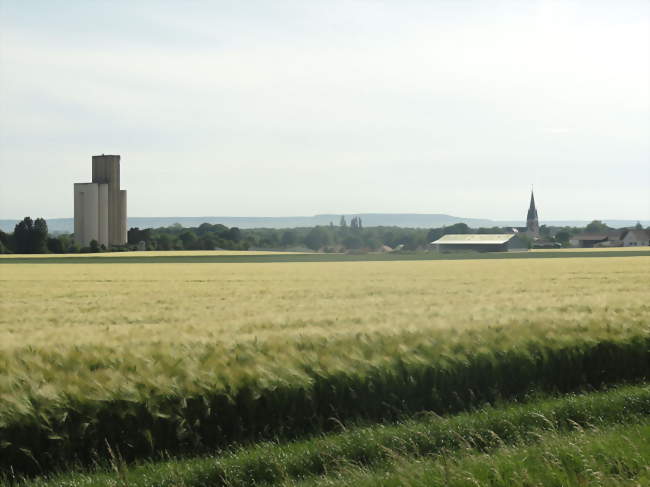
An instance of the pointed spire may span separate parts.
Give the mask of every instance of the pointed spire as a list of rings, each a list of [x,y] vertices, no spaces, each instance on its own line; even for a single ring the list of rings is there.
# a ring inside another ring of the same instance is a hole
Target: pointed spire
[[[532,187],[531,190],[531,196],[529,209],[533,210],[537,209],[535,207],[534,193]]]
[[[538,216],[535,204],[533,188],[531,186],[531,194],[530,205],[527,214],[527,225],[528,233],[534,235],[532,236],[537,236],[539,232]]]

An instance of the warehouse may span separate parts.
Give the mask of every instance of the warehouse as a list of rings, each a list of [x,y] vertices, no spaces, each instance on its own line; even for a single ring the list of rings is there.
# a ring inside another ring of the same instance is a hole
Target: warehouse
[[[431,243],[440,252],[465,251],[490,252],[527,251],[528,247],[527,242],[523,240],[516,234],[448,234]]]

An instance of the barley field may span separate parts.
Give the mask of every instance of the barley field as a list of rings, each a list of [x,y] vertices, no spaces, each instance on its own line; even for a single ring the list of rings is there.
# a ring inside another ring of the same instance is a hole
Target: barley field
[[[75,261],[0,263],[0,470],[29,475],[85,466],[119,455],[120,461],[160,460],[164,455],[205,454],[261,441],[293,441],[313,435],[331,434],[346,425],[401,421],[422,411],[451,416],[483,405],[525,401],[537,394],[562,394],[646,381],[650,372],[650,255],[640,255],[613,253],[587,257],[393,261],[377,262],[196,262],[152,263],[120,261],[114,264]],[[168,485],[204,485],[181,480]]]

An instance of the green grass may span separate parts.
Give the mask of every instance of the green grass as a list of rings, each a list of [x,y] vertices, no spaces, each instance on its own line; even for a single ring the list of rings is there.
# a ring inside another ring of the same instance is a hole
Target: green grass
[[[566,432],[608,428],[615,425],[640,423],[644,425],[640,432],[648,431],[650,412],[650,385],[623,387],[608,391],[535,400],[529,402],[491,407],[447,417],[429,415],[396,424],[351,428],[340,432],[292,443],[262,443],[218,456],[145,463],[129,467],[117,459],[113,463],[114,469],[92,473],[69,473],[19,483],[25,487],[70,487],[127,485],[131,487],[177,486],[194,487],[221,486],[235,487],[307,480],[311,482],[367,482],[359,485],[378,485],[376,481],[385,477],[389,485],[401,485],[399,476],[412,469],[402,459],[417,460],[412,470],[414,482],[440,474],[439,461],[446,461],[458,469],[476,468],[479,472],[491,458],[505,468],[514,462],[515,454],[524,459],[521,448],[503,449],[509,445],[525,445],[559,441],[556,436]],[[636,449],[635,466],[640,458],[650,463],[650,445],[647,440],[643,449]],[[613,428],[609,442],[626,443],[619,431]],[[356,471],[359,467],[379,469],[379,472]],[[479,452],[496,452],[494,456],[479,456]],[[468,468],[467,463],[475,462],[477,466]],[[329,479],[316,479],[327,474]]]
[[[281,485],[296,487],[455,487],[498,486],[520,487],[543,486],[553,487],[620,486],[638,487],[650,485],[650,421],[646,419],[638,424],[581,430],[568,434],[549,432],[539,435],[536,444],[506,446],[488,454],[479,452],[470,447],[453,455],[442,453],[426,459],[415,460],[396,456],[375,470],[364,468],[352,467],[338,475],[302,481],[287,481]]]
[[[491,259],[528,259],[551,258],[590,258],[650,256],[650,250],[566,251],[550,251],[518,252],[464,252],[452,253],[418,252],[374,253],[362,254],[320,253],[284,254],[280,253],[263,255],[190,255],[161,255],[141,257],[135,256],[128,256],[122,257],[114,254],[105,257],[100,255],[86,256],[68,256],[62,257],[54,255],[38,258],[13,256],[0,259],[0,265],[7,264],[54,264],[58,263],[75,264],[92,264],[146,263],[150,264],[163,263],[271,263],[294,262],[336,262],[438,260]]]

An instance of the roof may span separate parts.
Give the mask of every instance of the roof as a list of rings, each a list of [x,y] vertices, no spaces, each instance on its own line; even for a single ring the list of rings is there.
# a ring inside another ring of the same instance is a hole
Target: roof
[[[627,232],[626,233],[624,239],[628,240],[632,239],[638,241],[644,241],[649,239],[650,237],[650,233],[645,230],[639,229],[634,229]]]
[[[572,237],[571,236],[571,240],[590,241],[598,241],[605,240],[609,238],[609,236],[605,234],[582,234],[580,235],[576,235]]]
[[[515,237],[515,234],[448,234],[431,243],[434,244],[448,244],[452,245],[459,244],[487,244],[498,245],[503,244]]]

